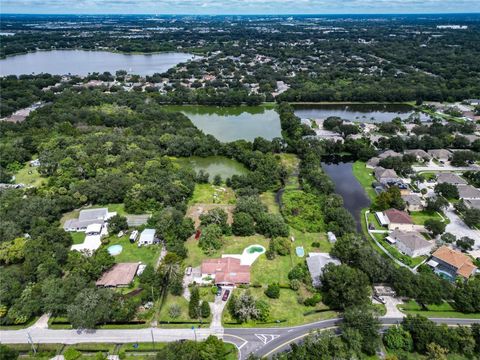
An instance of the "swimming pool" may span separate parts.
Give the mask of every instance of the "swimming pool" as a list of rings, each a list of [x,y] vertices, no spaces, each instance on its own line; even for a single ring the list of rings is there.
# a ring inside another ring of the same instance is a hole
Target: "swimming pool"
[[[246,250],[248,254],[258,253],[262,253],[266,250],[261,246],[249,246]]]
[[[305,256],[305,252],[303,247],[302,246],[298,246],[297,248],[296,246],[296,255],[299,257],[303,257]]]
[[[123,248],[122,245],[113,245],[109,247],[108,247],[107,251],[108,251],[110,255],[114,256],[118,255],[122,252]]]
[[[437,269],[436,268],[435,272],[437,275],[448,281],[453,282],[455,281],[455,277],[454,277],[448,272],[443,270]]]

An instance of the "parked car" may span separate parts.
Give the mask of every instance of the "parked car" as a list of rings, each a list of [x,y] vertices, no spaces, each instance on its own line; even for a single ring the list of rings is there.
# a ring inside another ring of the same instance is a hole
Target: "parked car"
[[[227,291],[226,289],[222,298],[223,301],[227,301],[230,293],[230,290],[227,289]]]
[[[221,286],[217,286],[217,291],[216,296],[220,296],[222,292],[222,290]]]
[[[186,275],[189,276],[192,274],[192,267],[190,266],[188,266],[186,270]]]

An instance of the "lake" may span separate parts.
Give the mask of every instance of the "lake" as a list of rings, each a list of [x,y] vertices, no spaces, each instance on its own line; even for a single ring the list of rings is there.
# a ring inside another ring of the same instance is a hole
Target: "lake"
[[[210,181],[213,181],[214,176],[219,175],[224,179],[232,177],[234,175],[240,175],[248,173],[248,169],[242,164],[236,161],[223,156],[217,156],[201,157],[193,156],[188,158],[180,158],[176,159],[180,164],[186,166],[190,166],[197,172],[202,170],[206,172],[210,175]]]
[[[387,122],[392,120],[393,118],[398,117],[405,119],[414,113],[413,107],[406,104],[303,104],[301,105],[294,105],[295,113],[299,118],[325,119],[332,116],[336,116],[346,120],[352,121],[369,123],[380,122]],[[428,115],[422,113],[418,113],[422,122],[430,119]]]
[[[0,76],[11,75],[48,73],[61,75],[70,74],[84,76],[94,72],[102,73],[107,71],[113,74],[118,70],[125,70],[130,73],[144,76],[156,73],[161,73],[178,64],[194,58],[193,54],[173,52],[150,54],[124,54],[105,51],[67,50],[54,50],[50,51],[40,51],[8,57],[0,60]]]
[[[268,140],[271,140],[276,137],[281,137],[281,129],[279,116],[277,112],[272,108],[264,106],[245,106],[227,107],[205,106],[195,106],[186,105],[182,106],[165,106],[166,110],[177,111],[181,112],[191,119],[194,125],[205,133],[212,135],[220,141],[225,142],[229,142],[237,140],[242,140],[252,141],[257,137],[262,137]]]
[[[322,163],[322,167],[325,171],[328,174],[335,184],[335,192],[343,197],[344,206],[352,215],[355,219],[358,231],[361,231],[361,210],[370,206],[370,201],[363,188],[354,175],[352,169],[353,162],[341,162],[337,163]]]

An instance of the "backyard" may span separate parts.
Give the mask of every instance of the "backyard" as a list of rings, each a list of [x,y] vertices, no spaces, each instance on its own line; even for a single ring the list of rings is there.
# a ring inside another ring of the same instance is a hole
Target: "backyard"
[[[365,162],[359,161],[355,161],[352,166],[352,170],[355,177],[365,190],[368,196],[373,203],[377,195],[375,191],[372,187],[372,183],[375,181],[375,177],[373,175],[373,170],[367,168]]]
[[[117,263],[124,262],[141,262],[144,264],[155,266],[160,254],[161,249],[159,245],[153,245],[138,247],[137,243],[130,243],[128,234],[119,238],[115,235],[113,235],[108,238],[108,244],[103,246],[107,248],[113,245],[122,245],[122,252],[118,255],[115,256],[115,260]]]
[[[15,184],[23,184],[29,186],[39,187],[45,183],[48,179],[40,175],[37,167],[31,167],[29,163],[28,163],[15,174]]]
[[[229,204],[235,204],[236,201],[235,194],[232,189],[225,186],[217,186],[210,184],[196,184],[192,198],[189,202],[190,205],[201,203]]]

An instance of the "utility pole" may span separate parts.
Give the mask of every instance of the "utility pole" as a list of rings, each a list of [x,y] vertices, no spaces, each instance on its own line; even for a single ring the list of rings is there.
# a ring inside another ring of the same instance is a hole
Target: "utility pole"
[[[31,336],[29,332],[27,330],[27,337],[28,341],[31,345],[34,355],[36,355],[36,350]]]

